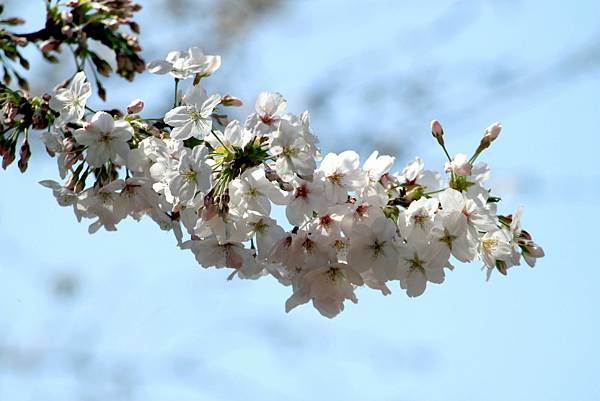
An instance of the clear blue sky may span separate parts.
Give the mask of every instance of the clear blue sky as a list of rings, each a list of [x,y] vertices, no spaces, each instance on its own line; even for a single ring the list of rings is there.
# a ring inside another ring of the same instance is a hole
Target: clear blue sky
[[[285,315],[284,302],[290,291],[268,277],[257,281],[226,281],[227,272],[199,268],[191,254],[177,250],[172,235],[160,231],[149,221],[121,223],[118,233],[87,234],[87,225],[78,223],[70,210],[57,207],[49,191],[36,182],[57,177],[54,161],[35,160],[24,177],[14,167],[0,176],[0,400],[211,400],[389,400],[590,401],[600,399],[600,352],[596,341],[600,333],[597,248],[600,140],[597,133],[599,70],[593,67],[578,75],[550,75],[550,82],[533,79],[530,89],[494,100],[472,80],[470,66],[494,60],[538,78],[581,45],[598,43],[600,6],[593,0],[567,3],[558,1],[442,2],[420,6],[378,0],[367,8],[364,2],[296,2],[252,32],[247,39],[249,65],[228,65],[225,57],[223,74],[236,78],[222,84],[251,103],[260,90],[278,90],[286,96],[293,112],[305,109],[306,86],[325,73],[348,63],[348,82],[356,82],[356,65],[373,67],[368,73],[383,75],[424,66],[418,55],[465,68],[442,69],[442,78],[462,84],[445,95],[451,105],[453,96],[474,96],[483,110],[456,117],[451,106],[423,121],[423,133],[415,133],[406,157],[421,154],[430,168],[440,168],[442,159],[425,130],[432,117],[443,119],[450,149],[469,153],[483,128],[496,119],[503,121],[504,133],[484,158],[492,167],[494,187],[505,197],[499,209],[507,213],[525,205],[524,224],[548,253],[533,270],[526,266],[510,270],[508,278],[495,275],[488,283],[478,264],[458,265],[441,286],[431,286],[421,298],[409,299],[395,286],[388,298],[369,290],[358,290],[359,305],[348,304],[345,312],[333,320],[324,319],[308,305]],[[431,53],[424,37],[405,37],[404,52],[385,52],[396,44],[398,24],[416,29],[452,6],[477,11],[468,27]],[[357,111],[370,109],[348,91],[351,112],[337,114],[336,125],[351,125]],[[55,297],[53,291],[57,277],[72,278],[77,284],[74,297]],[[154,76],[131,86],[152,96],[164,82]],[[313,122],[316,133],[322,137],[340,130],[324,117]],[[179,43],[159,43],[159,31],[148,34],[164,52]],[[150,29],[151,5],[146,6],[142,28]],[[130,98],[121,93],[113,100],[125,105]],[[353,138],[342,138],[353,147]],[[342,141],[336,136],[326,143]]]

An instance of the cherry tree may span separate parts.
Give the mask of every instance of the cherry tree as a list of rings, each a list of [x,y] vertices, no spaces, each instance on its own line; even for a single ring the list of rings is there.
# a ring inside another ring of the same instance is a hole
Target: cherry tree
[[[284,96],[273,91],[258,94],[253,113],[242,122],[229,118],[228,109],[243,104],[236,96],[207,93],[202,84],[220,69],[220,56],[204,54],[199,48],[171,51],[164,59],[146,63],[140,58],[138,41],[124,29],[137,33],[139,29],[132,17],[141,8],[128,0],[76,0],[63,4],[47,1],[47,20],[44,29],[28,34],[11,33],[10,28],[23,22],[17,18],[4,18],[0,34],[4,79],[0,87],[1,116],[0,153],[4,170],[16,160],[20,171],[26,171],[30,157],[29,135],[38,135],[57,164],[60,181],[46,180],[39,183],[50,189],[60,206],[72,208],[77,220],[90,220],[89,232],[114,231],[125,218],[151,218],[162,230],[172,231],[180,249],[189,250],[202,267],[230,269],[229,278],[254,279],[270,276],[292,290],[285,304],[286,312],[310,301],[322,315],[332,318],[342,311],[346,300],[357,303],[356,287],[364,286],[387,294],[398,288],[412,298],[423,294],[430,283],[440,284],[454,267],[453,260],[478,263],[489,277],[496,271],[503,275],[523,261],[533,267],[544,251],[521,226],[521,209],[511,214],[498,214],[499,197],[488,187],[489,167],[478,159],[499,137],[503,126],[497,122],[484,129],[472,153],[449,154],[441,122],[432,121],[429,130],[448,160],[440,171],[427,170],[419,157],[399,171],[393,171],[394,158],[375,151],[362,163],[353,149],[336,154],[322,152],[306,111],[297,115],[289,111]],[[114,51],[116,73],[131,81],[143,70],[174,82],[173,105],[160,119],[143,117],[144,100],[133,98],[130,104],[117,109],[95,110],[88,106],[94,84],[99,98],[106,94],[99,77],[112,74],[111,64],[90,49],[88,39],[99,41]],[[32,97],[21,71],[30,66],[19,50],[28,45],[36,46],[50,63],[57,61],[56,53],[68,48],[72,49],[77,70],[51,93]],[[20,89],[10,88],[14,77]]]

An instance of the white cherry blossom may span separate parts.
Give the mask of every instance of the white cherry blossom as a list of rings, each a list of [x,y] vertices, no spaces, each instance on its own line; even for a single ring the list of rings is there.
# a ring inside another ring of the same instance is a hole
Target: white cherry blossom
[[[203,145],[198,145],[193,150],[185,149],[182,151],[176,172],[169,181],[168,185],[171,193],[181,203],[186,203],[192,200],[198,192],[204,192],[208,191],[210,184],[210,169],[206,161],[208,150]]]
[[[271,144],[271,151],[276,158],[276,164],[275,168],[280,177],[284,180],[289,181],[297,174],[303,177],[312,175],[316,167],[316,162],[304,138],[300,133],[300,128],[291,124],[284,119],[278,124],[278,129],[274,134]]]
[[[210,75],[216,71],[221,65],[221,60],[220,56],[204,55],[202,51],[196,47],[192,47],[186,53],[179,51],[173,51],[168,54],[165,60],[160,60],[154,61],[148,64],[147,68],[150,73],[162,75],[168,73],[176,79],[186,79],[196,74],[204,76]]]
[[[322,182],[318,181],[311,182],[298,178],[294,178],[291,182],[293,190],[291,191],[286,209],[286,215],[290,223],[297,226],[302,225],[304,222],[313,217],[313,212],[318,214],[327,210],[327,201],[324,196],[324,190]]]
[[[452,268],[448,261],[450,250],[439,242],[435,241],[431,242],[421,239],[416,239],[408,242],[405,246],[401,248],[399,260],[398,270],[401,288],[406,290],[408,297],[415,297],[423,294],[426,288],[427,282],[441,284],[445,279],[444,267]]]
[[[261,92],[258,97],[255,104],[255,113],[249,116],[246,122],[246,127],[259,135],[265,135],[275,131],[278,126],[278,124],[284,113],[287,106],[287,102],[280,93]]]
[[[286,195],[272,182],[266,179],[264,169],[259,167],[245,172],[229,184],[231,201],[230,204],[245,211],[253,211],[266,216],[270,215],[271,207],[271,203],[282,204],[286,203]]]
[[[479,252],[481,259],[488,268],[489,269],[493,269],[497,267],[497,261],[506,264],[511,264],[513,250],[511,244],[511,239],[507,231],[501,229],[497,229],[485,233],[479,240]]]
[[[415,236],[422,238],[427,237],[433,227],[435,215],[439,206],[439,202],[437,198],[422,198],[411,203],[405,212],[400,213],[398,223],[401,234],[406,238],[411,238]]]
[[[324,185],[326,198],[333,203],[343,203],[347,201],[348,193],[359,190],[365,182],[365,178],[359,167],[359,157],[357,153],[353,151],[345,151],[338,155],[331,153],[327,154],[322,161],[319,169],[315,171],[316,178],[322,181]]]
[[[185,105],[176,107],[165,114],[164,121],[172,127],[171,138],[182,141],[193,137],[201,140],[211,133],[212,125],[212,114],[215,107],[220,102],[221,98],[218,94],[207,96],[204,90],[198,86],[192,86],[184,99]]]
[[[51,99],[49,104],[52,109],[59,112],[59,116],[55,121],[55,125],[58,126],[83,119],[87,101],[92,94],[91,84],[86,79],[85,72],[79,71],[73,78],[67,87],[58,90]]]
[[[400,245],[396,233],[396,225],[389,219],[383,217],[378,219],[370,226],[359,224],[355,225],[351,235],[350,249],[347,256],[348,264],[355,270],[361,273],[371,269],[376,278],[381,281],[386,281],[396,277]]]
[[[409,185],[419,185],[423,187],[426,192],[438,190],[440,186],[440,177],[439,173],[429,170],[425,170],[423,161],[418,157],[403,169],[401,173],[394,174],[401,183]]]
[[[290,311],[294,308],[300,305],[311,301],[316,309],[324,316],[330,318],[334,317],[344,310],[344,301],[347,299],[355,303],[359,302],[354,292],[355,287],[363,284],[363,280],[359,274],[346,265],[340,264],[339,265],[327,266],[322,267],[308,271],[296,278],[293,282],[294,291],[292,296],[286,301],[286,312]]]
[[[86,161],[94,168],[102,167],[109,160],[118,165],[125,165],[128,159],[129,147],[128,141],[132,138],[133,133],[133,129],[129,123],[121,120],[117,121],[109,114],[105,112],[96,112],[88,124],[84,125],[84,128],[76,130],[74,136],[78,143],[87,147]]]

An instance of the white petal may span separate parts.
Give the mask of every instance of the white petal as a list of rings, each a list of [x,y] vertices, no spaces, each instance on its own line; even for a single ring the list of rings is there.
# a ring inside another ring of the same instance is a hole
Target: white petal
[[[173,67],[172,63],[169,62],[164,60],[158,60],[156,61],[150,62],[147,66],[147,71],[154,74],[159,74],[161,75],[169,73],[172,69]]]

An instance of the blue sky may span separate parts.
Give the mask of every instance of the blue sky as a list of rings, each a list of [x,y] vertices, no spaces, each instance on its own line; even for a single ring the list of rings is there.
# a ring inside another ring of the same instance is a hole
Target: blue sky
[[[369,107],[356,93],[361,74],[383,76],[420,71],[442,61],[435,78],[444,83],[444,115],[431,115],[422,121],[423,131],[410,134],[405,159],[421,154],[429,168],[441,168],[442,156],[427,132],[430,118],[442,119],[451,152],[471,152],[483,128],[497,119],[505,125],[501,137],[482,158],[492,166],[492,185],[503,198],[500,210],[507,213],[525,205],[524,224],[548,253],[533,270],[526,266],[510,270],[507,278],[495,274],[488,283],[478,264],[458,265],[441,286],[430,286],[422,297],[410,300],[395,286],[387,298],[368,290],[358,290],[359,305],[348,304],[344,313],[332,321],[322,317],[308,305],[285,315],[284,302],[290,291],[269,278],[253,281],[226,281],[227,271],[200,269],[191,254],[177,250],[172,235],[160,231],[149,221],[121,223],[118,233],[87,234],[87,225],[77,223],[70,210],[57,207],[49,191],[36,182],[57,177],[54,161],[34,160],[25,176],[12,167],[0,176],[0,400],[313,400],[474,400],[583,401],[600,399],[598,334],[600,329],[597,283],[600,278],[596,260],[600,171],[597,154],[600,147],[595,121],[600,111],[597,98],[600,76],[594,65],[583,73],[548,74],[571,60],[572,50],[598,39],[599,5],[592,0],[569,3],[555,1],[435,2],[426,6],[379,0],[365,8],[364,2],[292,2],[249,34],[245,41],[246,64],[229,65],[225,54],[222,87],[252,104],[254,95],[262,90],[278,90],[285,95],[293,112],[304,110],[308,88],[331,73],[350,83],[335,95],[342,111],[313,120],[314,130],[326,144],[347,143],[348,147],[360,146],[359,138],[331,136],[362,118]],[[530,85],[516,94],[492,99],[479,80],[487,62],[501,63],[522,73]],[[420,28],[451,7],[461,7],[469,26],[438,47]],[[172,98],[168,81],[148,76],[112,97],[115,103],[126,104],[131,87],[159,103]],[[171,35],[169,41],[160,40],[160,30],[147,30],[154,51],[188,46],[190,35]],[[76,283],[73,297],[54,296],[57,278]],[[453,113],[455,103],[467,103],[466,96],[482,106],[463,116]],[[142,29],[150,26],[151,3],[144,9]]]

